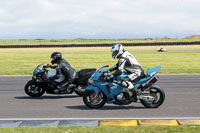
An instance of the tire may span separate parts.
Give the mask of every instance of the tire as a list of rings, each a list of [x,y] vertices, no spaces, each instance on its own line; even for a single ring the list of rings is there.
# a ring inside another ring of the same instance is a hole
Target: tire
[[[92,109],[98,109],[105,105],[107,99],[105,95],[101,92],[98,93],[98,100],[96,97],[97,102],[99,99],[99,102],[97,103],[91,103],[95,101],[91,101],[90,102],[91,98],[95,97],[96,93],[93,91],[85,91],[83,95],[83,100],[86,106]]]
[[[165,93],[163,89],[158,86],[154,85],[149,88],[150,90],[150,95],[152,96],[157,100],[155,101],[149,102],[142,99],[140,99],[141,103],[147,108],[157,108],[161,105],[162,105],[165,99]],[[156,94],[158,94],[159,92],[159,100]]]
[[[31,97],[39,97],[43,95],[45,93],[45,89],[40,86],[36,85],[36,84],[33,80],[29,80],[31,81],[28,81],[24,88],[26,94],[30,96]]]

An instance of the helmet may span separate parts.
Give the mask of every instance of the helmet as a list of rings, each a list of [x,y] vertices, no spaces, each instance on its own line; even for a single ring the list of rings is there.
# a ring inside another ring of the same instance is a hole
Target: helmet
[[[50,57],[51,59],[51,63],[53,64],[57,63],[61,58],[62,60],[62,53],[58,52],[53,52]]]
[[[125,51],[122,45],[123,44],[116,44],[114,45],[113,45],[111,49],[112,55],[112,57],[113,59],[118,58],[122,55]]]

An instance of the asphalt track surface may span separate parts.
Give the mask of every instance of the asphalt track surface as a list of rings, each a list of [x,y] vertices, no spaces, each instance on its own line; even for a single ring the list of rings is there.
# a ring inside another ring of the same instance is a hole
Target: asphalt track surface
[[[24,86],[31,77],[29,76],[0,76],[0,119],[25,118],[59,118],[78,119],[76,118],[85,119],[94,119],[98,118],[105,119],[109,118],[113,119],[152,118],[184,118],[189,117],[195,118],[200,117],[200,75],[197,74],[193,75],[159,75],[160,79],[156,84],[163,88],[166,94],[166,98],[164,104],[157,108],[153,109],[149,109],[145,108],[142,104],[138,103],[133,103],[129,105],[122,106],[110,104],[105,104],[104,108],[92,110],[86,107],[83,102],[81,97],[79,97],[75,94],[65,95],[52,95],[46,94],[39,98],[32,98],[26,95],[24,91]]]

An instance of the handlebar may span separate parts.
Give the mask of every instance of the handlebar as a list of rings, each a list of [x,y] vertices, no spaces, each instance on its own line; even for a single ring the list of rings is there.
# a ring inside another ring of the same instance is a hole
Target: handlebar
[[[43,66],[44,69],[49,68],[53,68],[57,67],[49,64]]]

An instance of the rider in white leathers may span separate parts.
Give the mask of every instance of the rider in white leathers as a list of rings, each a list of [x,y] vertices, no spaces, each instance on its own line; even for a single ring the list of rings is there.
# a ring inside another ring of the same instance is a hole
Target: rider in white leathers
[[[113,80],[118,76],[122,74],[123,70],[125,70],[127,71],[129,75],[126,77],[122,79],[122,85],[124,88],[133,89],[134,87],[134,85],[130,82],[134,82],[136,81],[142,77],[144,76],[144,71],[140,64],[138,62],[133,55],[129,53],[129,52],[125,50],[121,44],[116,44],[112,46],[111,50],[112,54],[112,58],[115,59],[117,58],[118,59],[118,63],[111,68],[110,68],[108,72],[112,72],[112,71],[116,70],[113,74],[108,77],[108,80]]]

